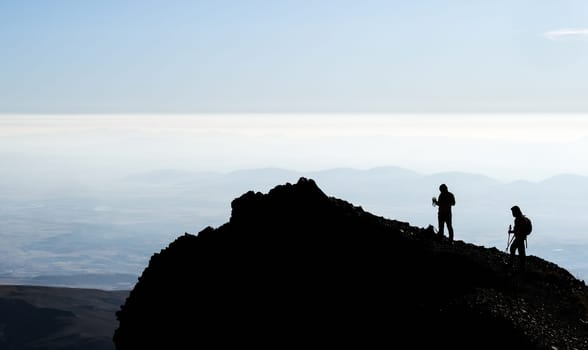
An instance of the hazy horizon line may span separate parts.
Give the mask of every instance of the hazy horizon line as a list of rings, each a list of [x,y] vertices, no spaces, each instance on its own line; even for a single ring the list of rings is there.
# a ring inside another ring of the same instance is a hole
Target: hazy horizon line
[[[76,115],[81,116],[85,115],[94,116],[165,116],[217,115],[265,115],[269,114],[286,115],[373,115],[453,115],[526,115],[588,115],[588,110],[584,111],[511,111],[507,110],[501,111],[400,111],[297,111],[232,111],[185,111],[181,112],[173,111],[114,111],[110,112],[104,111],[60,111],[54,112],[0,111],[0,117],[5,116],[69,116]]]
[[[588,116],[579,114],[354,114],[275,114],[269,113],[237,114],[126,114],[0,115],[0,156],[4,156],[4,168],[18,176],[18,170],[35,168],[37,172],[57,176],[68,175],[66,168],[73,174],[117,174],[165,168],[188,168],[207,171],[225,171],[250,168],[273,167],[305,170],[346,167],[363,169],[392,165],[427,173],[451,170],[482,174],[501,180],[531,179],[540,180],[563,173],[588,175],[588,165],[584,162],[588,146]]]
[[[311,169],[303,170],[294,168],[274,166],[247,167],[228,170],[193,170],[177,168],[162,168],[143,171],[130,174],[127,176],[133,176],[156,173],[167,172],[175,172],[191,174],[206,174],[229,175],[240,172],[269,171],[280,171],[296,173],[303,175],[306,173],[318,173],[341,170],[342,171],[348,170],[362,172],[367,172],[382,169],[396,169],[414,173],[418,175],[426,177],[431,176],[436,176],[446,174],[459,174],[485,177],[489,179],[507,184],[517,182],[541,183],[554,178],[562,176],[571,176],[584,178],[588,179],[588,175],[571,172],[563,172],[555,173],[539,180],[531,180],[523,178],[505,180],[485,173],[463,170],[457,170],[422,171],[412,168],[394,165],[381,165],[370,167],[355,167],[349,166],[333,167],[329,167],[317,169]]]

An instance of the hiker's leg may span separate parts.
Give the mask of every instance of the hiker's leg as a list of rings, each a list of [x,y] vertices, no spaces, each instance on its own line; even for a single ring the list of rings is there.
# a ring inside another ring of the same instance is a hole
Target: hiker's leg
[[[444,229],[445,221],[443,216],[440,212],[438,215],[438,232],[439,236],[443,236],[444,234]]]
[[[454,235],[454,233],[452,223],[452,215],[450,214],[448,214],[446,218],[446,222],[447,224],[449,237],[450,241],[453,241]]]
[[[509,266],[512,266],[514,262],[515,254],[517,247],[516,245],[517,241],[516,236],[511,243],[510,247]]]
[[[526,260],[526,256],[525,243],[524,239],[521,239],[521,242],[519,248],[519,255],[521,271],[525,269]]]

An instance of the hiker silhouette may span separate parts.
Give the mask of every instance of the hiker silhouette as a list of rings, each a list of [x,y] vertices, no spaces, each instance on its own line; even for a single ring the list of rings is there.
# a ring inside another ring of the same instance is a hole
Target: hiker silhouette
[[[508,234],[515,234],[512,241],[510,244],[510,254],[508,266],[513,267],[516,251],[518,250],[520,267],[521,271],[525,271],[526,255],[526,238],[531,230],[531,225],[530,221],[522,212],[519,206],[516,205],[511,208],[512,215],[514,218],[514,228],[509,227]]]
[[[440,238],[444,238],[444,226],[447,225],[449,240],[453,241],[454,237],[454,232],[452,224],[452,208],[455,204],[455,198],[453,193],[449,192],[446,184],[441,184],[439,187],[440,193],[438,197],[439,198],[433,197],[432,202],[434,206],[438,206],[438,233]]]

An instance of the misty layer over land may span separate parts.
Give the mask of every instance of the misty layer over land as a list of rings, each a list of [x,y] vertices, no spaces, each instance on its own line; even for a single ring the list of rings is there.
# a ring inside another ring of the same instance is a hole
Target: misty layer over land
[[[514,222],[509,208],[516,204],[534,221],[534,232],[528,243],[528,252],[559,264],[581,279],[588,280],[588,240],[585,229],[588,225],[588,177],[561,175],[539,182],[502,182],[479,174],[451,173],[423,174],[400,168],[388,167],[366,170],[336,169],[314,172],[300,172],[277,169],[258,169],[224,173],[165,170],[133,174],[122,178],[89,178],[82,182],[46,178],[41,182],[42,174],[31,172],[12,177],[8,174],[0,179],[0,220],[2,224],[0,254],[0,282],[43,285],[61,285],[110,289],[130,289],[153,253],[183,233],[195,233],[207,226],[221,225],[230,217],[230,201],[248,190],[266,191],[278,183],[293,182],[303,175],[317,180],[325,191],[340,198],[345,198],[375,214],[408,222],[421,227],[437,226],[436,209],[431,206],[431,197],[437,195],[439,184],[446,183],[456,196],[457,204],[454,208],[454,225],[456,239],[502,250],[506,249],[508,225]]]
[[[495,248],[486,248],[460,240],[452,242],[440,238],[432,228],[424,228],[375,215],[351,203],[325,194],[312,179],[301,178],[295,183],[276,186],[266,194],[250,191],[232,200],[230,220],[216,228],[209,226],[198,233],[182,235],[153,256],[117,316],[120,324],[113,336],[117,349],[206,347],[211,344],[220,347],[238,344],[243,347],[308,347],[308,343],[321,347],[402,347],[420,349],[517,349],[521,350],[584,349],[588,347],[588,287],[561,267],[537,256],[529,256],[524,272],[518,265],[507,267],[508,255]]]

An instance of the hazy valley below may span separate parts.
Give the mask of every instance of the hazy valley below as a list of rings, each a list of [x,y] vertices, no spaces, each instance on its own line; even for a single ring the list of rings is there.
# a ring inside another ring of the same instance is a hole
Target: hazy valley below
[[[131,289],[153,254],[158,252],[183,233],[197,233],[207,226],[216,227],[228,221],[231,211],[231,201],[249,190],[264,192],[279,184],[296,181],[302,176],[314,179],[327,195],[346,200],[376,215],[405,222],[421,227],[436,226],[436,208],[431,205],[431,197],[438,196],[438,185],[445,182],[456,197],[457,203],[454,209],[455,239],[505,251],[507,241],[507,228],[513,221],[509,208],[516,204],[534,221],[534,230],[528,242],[528,253],[553,262],[567,269],[579,279],[588,280],[588,238],[584,232],[588,224],[586,197],[588,193],[588,176],[560,175],[538,182],[503,182],[482,175],[455,172],[424,174],[396,167],[384,167],[364,170],[342,168],[311,172],[299,172],[273,168],[246,170],[225,173],[167,170],[135,173],[117,178],[98,178],[78,183],[56,180],[47,184],[27,187],[25,178],[3,178],[0,189],[0,215],[2,244],[0,248],[0,283],[85,287],[107,289]]]

